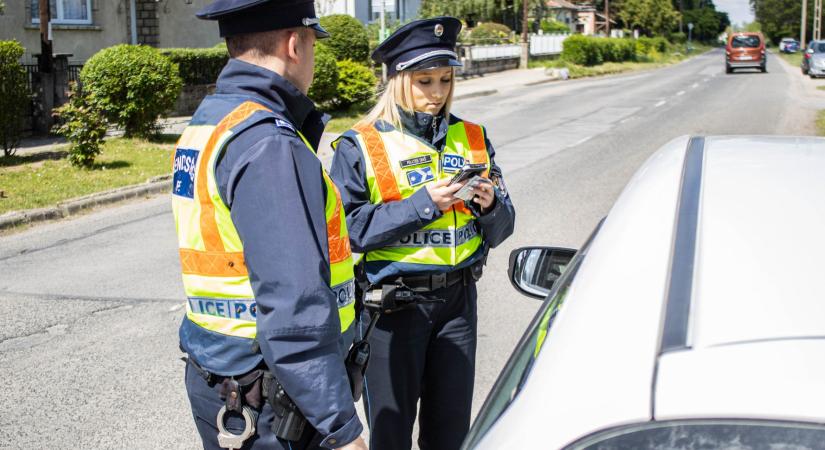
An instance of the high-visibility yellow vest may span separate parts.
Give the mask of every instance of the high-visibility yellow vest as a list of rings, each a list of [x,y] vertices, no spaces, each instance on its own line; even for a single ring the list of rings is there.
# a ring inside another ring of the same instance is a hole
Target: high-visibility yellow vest
[[[173,209],[179,242],[179,251],[185,291],[188,298],[185,319],[210,333],[237,338],[255,339],[256,333],[256,303],[244,259],[243,244],[232,221],[230,211],[221,198],[215,176],[216,164],[232,136],[263,120],[284,121],[264,106],[244,99],[236,99],[237,107],[230,101],[231,112],[200,123],[193,122],[184,130],[174,152]],[[339,192],[324,170],[326,194],[325,213],[330,263],[330,286],[337,298],[342,332],[347,331],[354,319],[354,270],[344,213]],[[221,104],[226,111],[226,98],[221,101],[207,99],[218,109]],[[306,139],[298,133],[307,145],[307,151],[313,151]]]
[[[488,165],[484,177],[489,177],[490,161],[482,126],[457,119],[448,129],[444,149],[440,152],[422,140],[400,131],[382,122],[368,126],[361,125],[344,135],[354,139],[363,154],[371,203],[376,204],[398,201],[409,197],[418,190],[441,179],[450,178],[466,163]],[[443,212],[443,216],[419,230],[388,246],[367,252],[364,257],[366,272],[372,282],[389,277],[422,273],[444,273],[468,266],[482,257],[483,243],[474,215],[462,202]]]

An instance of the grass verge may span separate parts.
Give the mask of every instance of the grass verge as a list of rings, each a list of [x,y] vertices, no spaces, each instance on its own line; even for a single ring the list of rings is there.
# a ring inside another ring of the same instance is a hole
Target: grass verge
[[[820,110],[817,114],[815,123],[816,127],[816,132],[818,136],[825,136],[825,110]]]
[[[787,61],[790,64],[795,67],[800,68],[803,56],[803,54],[801,51],[799,52],[789,54],[776,52],[778,53],[774,53]]]
[[[6,157],[0,157],[0,214],[11,211],[52,206],[62,201],[94,193],[145,182],[150,178],[170,172],[170,154],[174,144],[166,141],[155,142],[133,139],[115,138],[106,141],[102,152],[91,169],[80,169],[72,167],[65,158],[66,154],[63,146],[52,152]]]
[[[618,63],[610,62],[594,66],[584,66],[578,65],[561,60],[547,60],[531,62],[529,67],[562,68],[567,68],[571,79],[617,74],[636,71],[654,69],[674,64],[694,56],[704,53],[713,47],[696,44],[690,54],[684,54],[679,52],[675,52],[650,58],[646,61],[641,62],[635,61],[630,61]]]
[[[353,106],[347,110],[341,111],[337,111],[327,112],[333,117],[327,125],[324,131],[328,133],[342,133],[348,130],[369,111],[369,107],[365,106]]]

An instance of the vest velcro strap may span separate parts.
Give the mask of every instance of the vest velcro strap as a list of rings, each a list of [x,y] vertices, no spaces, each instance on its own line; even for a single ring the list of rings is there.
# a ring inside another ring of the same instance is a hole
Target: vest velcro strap
[[[386,150],[383,140],[378,131],[371,125],[362,125],[354,128],[362,137],[367,148],[365,149],[369,156],[375,177],[383,202],[400,201],[402,198]]]
[[[179,249],[182,271],[184,274],[208,276],[221,277],[229,277],[244,276],[248,275],[243,253],[241,252],[219,252],[201,251],[189,249]]]
[[[473,163],[487,163],[488,155],[484,135],[483,128],[479,125],[464,121],[465,132],[467,137],[470,148]],[[489,173],[489,170],[484,172],[483,176],[487,177]]]
[[[269,110],[265,107],[252,101],[248,101],[243,103],[222,119],[213,131],[204,149],[198,169],[197,178],[197,192],[201,207],[200,227],[201,233],[206,250],[213,251],[223,251],[224,247],[215,217],[215,207],[209,194],[207,171],[212,169],[208,163],[211,159],[211,155],[217,148],[218,141],[224,133],[247,119],[254,113],[260,110]]]

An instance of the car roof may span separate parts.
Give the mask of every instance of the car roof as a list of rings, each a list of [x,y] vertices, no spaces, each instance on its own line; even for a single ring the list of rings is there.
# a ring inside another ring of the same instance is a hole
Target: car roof
[[[707,417],[765,418],[825,422],[825,362],[821,356],[825,350],[825,285],[819,281],[825,248],[825,140],[819,138],[719,136],[702,139],[677,138],[655,153],[634,175],[611,210],[582,263],[529,376],[518,396],[478,448],[558,448],[599,429],[652,420]]]

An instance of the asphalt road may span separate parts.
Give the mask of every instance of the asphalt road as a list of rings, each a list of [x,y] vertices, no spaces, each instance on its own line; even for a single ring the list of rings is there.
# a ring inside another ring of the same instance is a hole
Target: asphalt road
[[[168,199],[162,196],[109,209],[0,238],[0,448],[28,449],[91,448],[137,448],[195,449],[198,442],[182,383],[183,365],[177,343],[177,328],[181,319],[183,301],[173,224]],[[612,204],[631,175],[658,147],[675,137],[687,134],[812,134],[811,100],[799,108],[803,89],[798,73],[771,59],[767,75],[754,72],[725,75],[721,50],[664,69],[624,76],[500,89],[497,95],[459,101],[453,106],[455,114],[486,125],[518,212],[515,236],[493,252],[480,287],[479,336],[475,407],[479,408],[507,357],[538,307],[538,302],[516,294],[505,274],[510,249],[530,244],[577,247]]]

